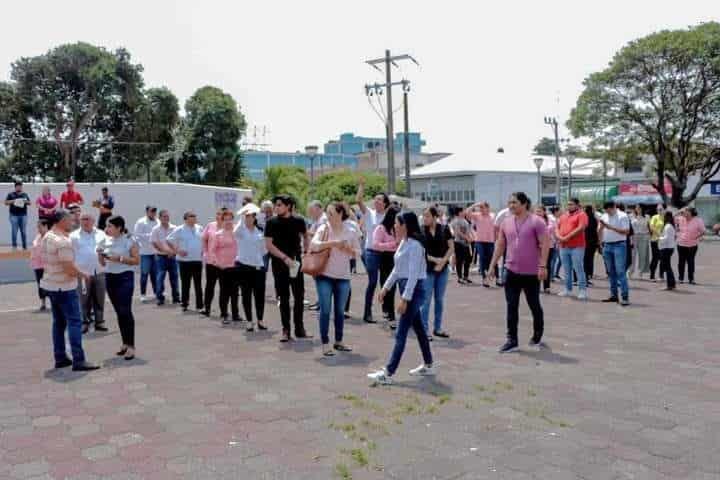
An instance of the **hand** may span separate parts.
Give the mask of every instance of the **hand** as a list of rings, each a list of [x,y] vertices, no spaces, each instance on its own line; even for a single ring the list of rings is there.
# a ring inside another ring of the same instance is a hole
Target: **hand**
[[[86,283],[90,281],[90,275],[80,272],[78,275],[80,279]]]
[[[487,279],[488,283],[492,283],[495,282],[496,278],[495,271],[495,265],[493,264],[489,266],[487,274]]]
[[[443,261],[441,261],[435,264],[434,271],[437,272],[441,272],[445,267],[445,262]]]
[[[547,269],[544,267],[540,266],[539,268],[538,266],[538,277],[539,281],[544,281],[547,277]]]
[[[187,251],[183,250],[178,250],[177,253],[180,257],[186,257],[187,255]]]
[[[407,309],[407,302],[406,300],[401,298],[398,304],[396,309],[397,313],[401,315],[405,314],[405,313]]]
[[[288,268],[290,267],[292,263],[292,259],[291,258],[286,256],[283,260],[283,261],[288,267]]]
[[[377,298],[378,299],[378,303],[383,303],[385,297],[387,293],[387,289],[383,288],[379,291]]]

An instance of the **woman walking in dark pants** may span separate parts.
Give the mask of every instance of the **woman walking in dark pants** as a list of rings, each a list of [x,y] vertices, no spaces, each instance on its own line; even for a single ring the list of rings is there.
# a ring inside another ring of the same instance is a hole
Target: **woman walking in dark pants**
[[[242,208],[240,220],[234,230],[235,237],[237,241],[237,253],[235,266],[240,286],[243,308],[247,322],[247,331],[254,331],[254,325],[252,313],[252,303],[254,299],[258,329],[263,330],[267,329],[263,322],[265,299],[265,288],[267,272],[264,260],[267,251],[263,232],[258,228],[256,218],[259,208],[251,204]]]
[[[423,237],[417,217],[414,212],[404,212],[396,217],[395,231],[400,243],[395,254],[395,266],[380,292],[378,297],[381,302],[384,297],[397,282],[402,296],[397,308],[400,316],[397,332],[395,338],[395,345],[388,364],[383,368],[367,375],[375,383],[390,384],[402,357],[410,327],[414,330],[417,339],[423,356],[423,364],[414,369],[410,370],[409,374],[415,376],[427,376],[436,374],[429,342],[421,317],[421,309],[425,298],[424,281],[426,277],[426,257]]]
[[[135,321],[132,311],[132,299],[134,288],[134,267],[140,263],[139,248],[134,239],[128,234],[123,216],[111,216],[107,220],[105,244],[98,247],[99,263],[105,267],[106,292],[116,313],[123,344],[117,355],[124,356],[125,360],[132,360],[135,355]]]
[[[584,269],[586,276],[588,285],[592,285],[591,279],[594,277],[594,270],[595,256],[599,248],[598,225],[595,211],[593,205],[586,205],[584,209],[588,222],[584,232],[585,234],[585,242],[586,244],[584,256]]]
[[[469,277],[469,270],[472,258],[470,247],[474,239],[472,235],[470,225],[465,217],[465,211],[456,207],[454,210],[454,217],[450,222],[450,226],[454,240],[454,252],[456,263],[456,271],[459,284],[471,284],[472,282]]]
[[[380,283],[384,284],[392,271],[394,266],[394,254],[397,247],[397,243],[394,231],[395,220],[399,210],[393,206],[386,211],[382,222],[376,227],[372,233],[372,250],[380,253]],[[393,287],[385,297],[382,304],[383,314],[386,316],[391,328],[395,328],[395,313],[394,302],[395,290]]]
[[[664,215],[664,226],[661,234],[659,238],[658,243],[660,254],[661,267],[665,273],[666,285],[666,290],[674,290],[676,287],[675,277],[672,269],[671,260],[672,255],[677,245],[676,237],[676,233],[674,225],[674,218],[672,212],[666,211]]]

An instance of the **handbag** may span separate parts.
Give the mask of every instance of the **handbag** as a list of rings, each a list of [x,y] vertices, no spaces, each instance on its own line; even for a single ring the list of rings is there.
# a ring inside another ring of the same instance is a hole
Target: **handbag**
[[[308,252],[302,256],[301,271],[306,274],[313,276],[317,276],[323,272],[329,260],[330,253],[330,249],[325,249],[318,252]],[[326,242],[328,237],[329,226],[325,225],[321,241]]]

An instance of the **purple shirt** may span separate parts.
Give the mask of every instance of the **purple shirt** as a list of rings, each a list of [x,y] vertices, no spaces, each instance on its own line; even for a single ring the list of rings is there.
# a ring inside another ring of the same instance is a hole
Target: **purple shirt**
[[[530,214],[523,220],[519,220],[512,214],[502,222],[500,229],[506,241],[506,268],[516,274],[531,275],[536,275],[540,264],[540,254],[543,240],[546,236],[548,227],[540,217]]]

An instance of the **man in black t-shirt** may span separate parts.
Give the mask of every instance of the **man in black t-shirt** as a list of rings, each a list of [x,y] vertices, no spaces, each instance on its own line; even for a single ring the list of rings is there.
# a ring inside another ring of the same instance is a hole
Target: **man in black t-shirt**
[[[31,202],[29,196],[22,190],[23,186],[22,182],[16,181],[14,185],[14,191],[7,194],[4,204],[9,206],[9,218],[11,225],[11,241],[13,249],[17,249],[17,233],[20,232],[23,251],[27,249],[27,237],[26,233],[27,217],[27,207]]]
[[[286,195],[279,195],[272,199],[275,206],[276,216],[267,220],[264,232],[267,248],[272,258],[272,268],[276,291],[280,301],[280,310],[283,332],[280,342],[286,342],[291,339],[290,328],[290,292],[292,289],[293,301],[293,318],[296,338],[311,338],[304,329],[303,316],[304,282],[302,273],[298,267],[302,252],[307,250],[308,242],[307,228],[304,219],[291,215],[291,210],[294,204],[292,198]],[[297,267],[297,274],[293,279],[290,273]]]

